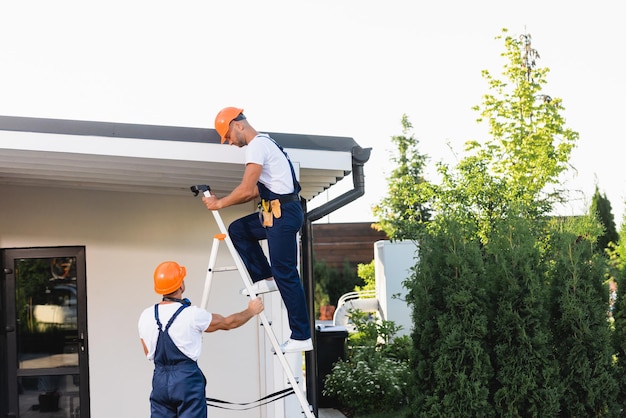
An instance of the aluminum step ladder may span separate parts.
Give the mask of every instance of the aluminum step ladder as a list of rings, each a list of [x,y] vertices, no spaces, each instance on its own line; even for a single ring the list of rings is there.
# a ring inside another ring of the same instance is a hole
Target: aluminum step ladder
[[[242,261],[232,241],[228,235],[227,230],[218,211],[212,209],[212,213],[218,226],[220,233],[215,235],[213,241],[202,296],[200,307],[206,309],[207,305],[214,272],[238,270],[245,286],[251,298],[257,297],[252,287],[252,281],[249,274]],[[312,408],[299,385],[291,368],[288,363],[277,339],[266,316],[264,310],[258,315],[261,320],[263,327],[266,331],[272,345],[275,353],[301,406],[302,411],[307,418],[315,418]],[[216,268],[215,266],[220,242],[225,242],[230,253],[235,263],[235,267],[230,267]],[[200,193],[207,197],[211,195],[209,185],[196,185],[190,187],[195,197]]]

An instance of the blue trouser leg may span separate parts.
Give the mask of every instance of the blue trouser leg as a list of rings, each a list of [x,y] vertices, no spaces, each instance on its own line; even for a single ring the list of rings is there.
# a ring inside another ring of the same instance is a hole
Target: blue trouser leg
[[[260,245],[259,241],[266,239],[266,229],[262,226],[258,213],[254,213],[236,220],[230,224],[228,229],[229,235],[242,260],[248,271],[253,282],[272,277],[271,269],[267,259]]]
[[[296,237],[303,223],[303,215],[301,206],[298,201],[281,205],[282,217],[274,220],[274,226],[267,229],[267,235],[271,268],[288,313],[290,328],[292,332],[291,338],[298,340],[303,340],[311,337],[305,294],[297,268],[298,245]]]
[[[229,234],[247,269],[253,282],[273,276],[279,289],[288,314],[290,328],[292,332],[291,338],[301,340],[311,338],[306,299],[297,269],[297,263],[298,247],[296,238],[303,222],[303,212],[299,202],[291,202],[281,205],[282,217],[273,219],[273,226],[268,228],[263,227],[257,213],[252,214],[235,221],[229,226]],[[259,241],[267,238],[270,258],[269,264],[260,246]]]

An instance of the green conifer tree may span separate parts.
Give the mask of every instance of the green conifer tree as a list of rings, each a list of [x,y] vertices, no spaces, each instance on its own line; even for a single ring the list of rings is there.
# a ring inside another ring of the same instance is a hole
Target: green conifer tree
[[[604,253],[609,246],[609,242],[618,243],[619,237],[611,208],[611,202],[607,199],[606,194],[601,194],[597,185],[596,186],[590,209],[590,214],[593,216],[597,216],[604,228],[604,232],[598,237],[597,247],[600,252]]]
[[[388,194],[373,209],[373,214],[378,218],[378,223],[374,225],[375,229],[384,231],[391,240],[417,239],[422,228],[422,224],[428,220],[430,216],[429,211],[417,190],[425,181],[423,173],[427,158],[425,155],[419,153],[417,140],[412,133],[412,126],[406,114],[402,116],[402,135],[391,137],[392,142],[397,146],[397,153],[392,156],[391,160],[396,166],[387,180],[388,184]]]
[[[495,411],[489,400],[489,383],[493,375],[487,344],[488,318],[485,308],[486,304],[483,282],[485,277],[479,242],[468,238],[476,235],[464,230],[472,225],[461,218],[447,216],[438,226],[446,233],[426,235],[421,243],[421,262],[416,266],[408,297],[415,303],[412,359],[414,370],[415,385],[411,385],[411,417],[495,417]]]
[[[619,242],[609,244],[609,260],[611,275],[609,282],[612,280],[616,285],[616,289],[611,307],[611,318],[613,322],[612,345],[615,358],[615,379],[617,387],[616,397],[617,407],[622,411],[626,411],[626,217],[625,215],[619,234]]]
[[[549,256],[551,268],[547,275],[551,290],[551,326],[554,344],[554,351],[560,366],[560,378],[564,388],[564,392],[561,398],[561,416],[578,417],[606,417],[619,416],[619,409],[616,404],[617,386],[615,379],[614,351],[611,342],[611,333],[608,323],[608,288],[605,282],[605,275],[607,271],[607,259],[595,250],[596,237],[601,233],[601,227],[595,217],[588,216],[566,223],[555,221],[549,244],[552,250]],[[580,231],[586,231],[587,235],[580,235]]]
[[[494,224],[490,242],[485,247],[486,276],[490,278],[491,292],[493,328],[490,334],[493,360],[496,371],[492,384],[493,404],[499,417],[557,417],[560,406],[559,402],[563,389],[559,379],[559,368],[553,352],[553,343],[549,329],[548,290],[544,283],[546,270],[541,247],[536,244],[540,238],[539,231],[535,221],[519,217],[513,217]]]

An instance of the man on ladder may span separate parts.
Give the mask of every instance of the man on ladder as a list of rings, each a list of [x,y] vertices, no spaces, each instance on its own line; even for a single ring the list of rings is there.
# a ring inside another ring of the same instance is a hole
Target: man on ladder
[[[252,289],[258,294],[279,290],[287,311],[292,336],[279,346],[283,353],[309,351],[313,349],[309,320],[304,291],[297,268],[298,247],[296,237],[303,224],[304,215],[299,196],[300,187],[290,160],[280,145],[267,135],[258,133],[249,123],[240,108],[226,107],[219,112],[215,119],[215,127],[221,138],[221,142],[246,148],[246,164],[242,181],[229,195],[219,198],[214,195],[202,197],[208,210],[215,210],[261,198],[261,214],[254,213],[234,221],[228,228],[229,235],[254,283]],[[269,247],[269,263],[259,242],[266,239]]]

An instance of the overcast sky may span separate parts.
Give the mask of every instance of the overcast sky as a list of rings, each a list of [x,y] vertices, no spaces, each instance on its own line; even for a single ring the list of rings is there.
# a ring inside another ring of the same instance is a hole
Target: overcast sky
[[[626,86],[624,71],[626,31],[620,1],[433,1],[355,0],[273,1],[251,0],[227,1],[59,1],[0,3],[0,115],[133,123],[212,128],[215,113],[224,106],[243,106],[252,125],[260,131],[347,136],[352,137],[363,147],[372,147],[372,157],[365,167],[366,195],[323,220],[333,222],[374,221],[370,208],[385,195],[392,135],[401,134],[401,115],[408,114],[422,153],[430,156],[429,172],[439,160],[453,165],[466,140],[480,138],[485,127],[475,124],[476,114],[471,109],[488,90],[480,72],[485,69],[497,76],[502,68],[503,43],[494,39],[505,26],[511,35],[530,34],[541,57],[537,65],[550,68],[544,93],[564,99],[566,125],[581,134],[570,163],[575,167],[566,186],[572,190],[570,205],[559,209],[563,216],[585,212],[597,183],[612,205],[617,224],[621,224],[626,198],[626,172],[622,169]],[[311,208],[352,188],[350,177],[314,201]]]

